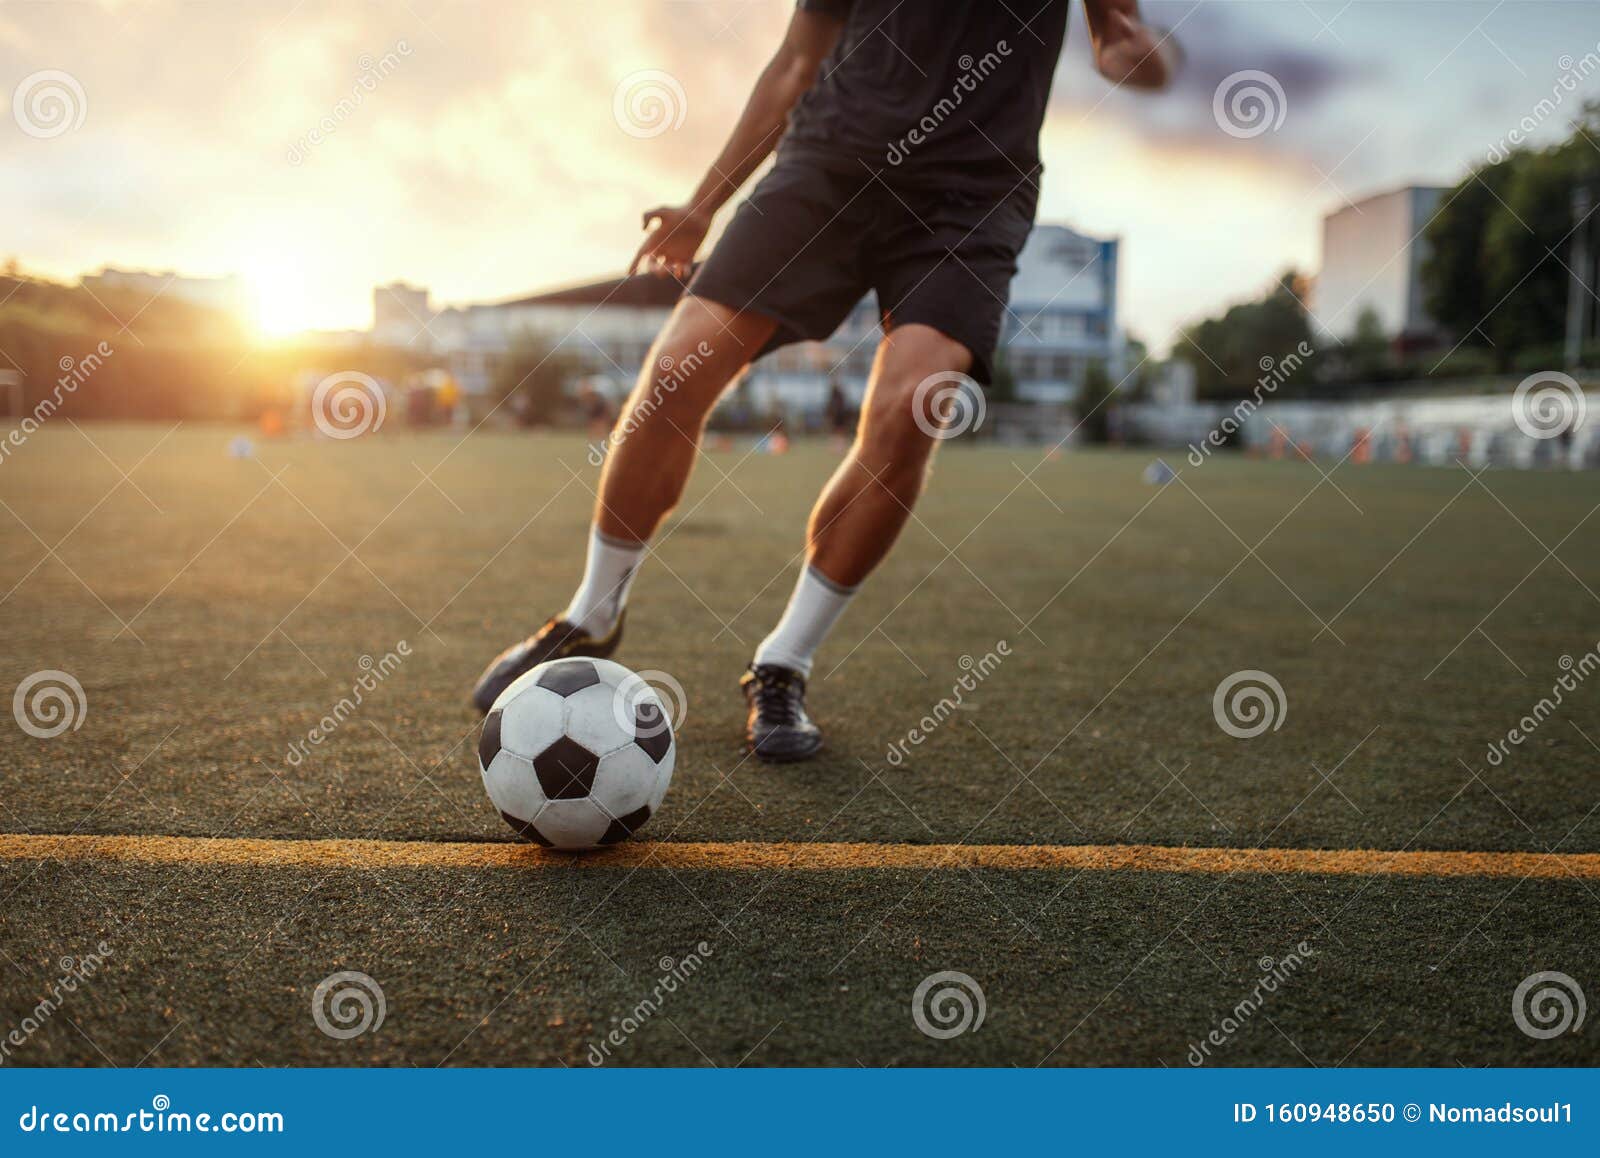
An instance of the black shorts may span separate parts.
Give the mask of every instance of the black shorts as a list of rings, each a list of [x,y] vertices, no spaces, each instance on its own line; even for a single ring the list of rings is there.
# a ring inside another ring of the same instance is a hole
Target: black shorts
[[[782,156],[752,191],[688,286],[688,292],[732,308],[772,317],[779,326],[757,356],[794,341],[827,339],[869,290],[875,292],[884,331],[903,324],[926,324],[965,346],[974,359],[970,375],[987,386],[1018,255],[1032,227],[1037,189],[1019,176],[1017,187],[984,194],[968,189],[889,186],[863,169],[859,175],[830,169],[805,158]]]

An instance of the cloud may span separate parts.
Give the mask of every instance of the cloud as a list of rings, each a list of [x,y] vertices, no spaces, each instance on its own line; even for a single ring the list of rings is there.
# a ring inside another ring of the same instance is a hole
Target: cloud
[[[1290,161],[1306,158],[1325,168],[1339,163],[1338,134],[1316,131],[1319,124],[1338,115],[1344,97],[1354,88],[1382,82],[1382,68],[1369,57],[1356,56],[1342,46],[1335,32],[1325,32],[1313,11],[1292,12],[1284,5],[1255,2],[1215,3],[1156,0],[1143,5],[1144,19],[1170,31],[1183,52],[1183,63],[1170,89],[1160,95],[1111,90],[1093,70],[1090,38],[1081,21],[1074,28],[1053,89],[1052,113],[1067,120],[1108,117],[1141,134],[1148,146],[1172,148],[1184,153],[1265,153]],[[1213,112],[1213,97],[1226,79],[1246,69],[1267,73],[1281,86],[1289,131],[1252,138],[1245,144],[1221,130]]]

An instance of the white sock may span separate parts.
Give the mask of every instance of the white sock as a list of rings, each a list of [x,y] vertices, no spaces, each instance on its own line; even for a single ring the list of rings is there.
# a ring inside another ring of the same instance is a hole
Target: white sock
[[[815,652],[854,596],[856,588],[847,588],[835,583],[808,564],[803,569],[783,615],[775,629],[757,648],[754,664],[776,664],[796,671],[809,679]]]
[[[647,550],[643,543],[629,543],[606,536],[596,528],[591,528],[585,572],[580,586],[562,617],[597,639],[611,634],[620,617],[638,564]]]

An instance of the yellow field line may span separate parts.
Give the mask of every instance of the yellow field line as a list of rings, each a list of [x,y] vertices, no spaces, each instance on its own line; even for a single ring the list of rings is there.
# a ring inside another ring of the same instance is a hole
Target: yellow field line
[[[1271,873],[1536,878],[1600,878],[1600,853],[1561,854],[1513,852],[1199,848],[1143,845],[943,845],[777,842],[680,843],[632,842],[584,855],[559,854],[521,843],[446,843],[421,841],[264,839],[137,836],[0,834],[0,860],[63,860],[229,867],[517,869],[653,867],[690,870],[824,870],[980,868],[1012,870],[1112,870],[1181,873]]]

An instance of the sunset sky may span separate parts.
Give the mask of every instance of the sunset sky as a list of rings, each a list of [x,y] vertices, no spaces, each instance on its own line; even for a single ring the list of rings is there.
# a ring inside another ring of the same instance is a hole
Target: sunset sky
[[[684,197],[715,151],[790,13],[784,0],[371,0],[0,3],[0,76],[13,107],[0,130],[0,251],[31,271],[67,280],[106,264],[204,274],[245,273],[258,288],[268,329],[366,327],[373,284],[399,278],[430,287],[438,303],[490,300],[618,272],[636,245],[640,209]],[[1257,290],[1282,267],[1316,268],[1321,215],[1349,199],[1412,181],[1450,183],[1487,152],[1590,53],[1600,56],[1600,3],[1163,1],[1144,5],[1148,18],[1174,28],[1189,57],[1178,85],[1158,98],[1112,91],[1089,69],[1081,10],[1075,14],[1045,129],[1041,218],[1124,239],[1122,306],[1126,325],[1161,348],[1180,324]],[[1219,81],[1242,68],[1270,72],[1286,95],[1282,127],[1242,140],[1219,130],[1211,103]],[[666,73],[682,90],[681,123],[648,137],[624,130],[613,110],[618,83],[646,69]],[[64,132],[24,132],[17,106],[25,80],[49,69],[67,74],[83,94]],[[1600,98],[1598,70],[1541,127],[1535,139],[1559,137],[1583,97]],[[308,136],[327,117],[334,127],[319,143]]]

